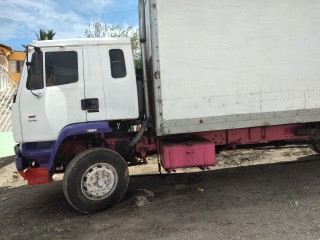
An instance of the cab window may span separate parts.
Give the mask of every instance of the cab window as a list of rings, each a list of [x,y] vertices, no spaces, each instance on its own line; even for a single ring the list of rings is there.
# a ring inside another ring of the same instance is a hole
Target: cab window
[[[45,55],[45,62],[46,84],[47,87],[52,86],[62,85],[77,82],[79,78],[78,73],[78,57],[76,51],[62,51],[60,52],[47,52]]]
[[[126,69],[124,54],[122,50],[120,49],[112,49],[110,50],[109,51],[110,62],[111,68],[111,74],[113,78],[122,78],[126,77],[127,74]]]

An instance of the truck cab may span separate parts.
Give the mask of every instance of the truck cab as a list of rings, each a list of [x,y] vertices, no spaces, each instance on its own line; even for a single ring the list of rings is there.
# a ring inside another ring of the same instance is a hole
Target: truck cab
[[[87,134],[112,133],[111,123],[122,121],[128,121],[139,118],[137,84],[132,53],[130,39],[69,39],[61,40],[37,41],[28,46],[28,53],[18,89],[12,104],[13,128],[14,139],[18,143],[15,148],[17,170],[32,184],[49,182],[58,165],[66,167],[73,156],[87,148],[87,143],[75,150],[64,146],[66,142],[72,141],[71,136],[83,136]],[[73,152],[66,154],[60,154],[66,151]],[[31,172],[31,176],[25,176]]]
[[[13,132],[15,141],[22,144],[33,142],[56,141],[61,130],[68,125],[96,121],[109,121],[123,119],[135,119],[139,117],[136,80],[131,47],[129,39],[108,40],[104,39],[70,39],[66,40],[35,41],[29,48],[28,59],[28,67],[24,68],[16,97],[13,106]]]
[[[62,129],[70,124],[98,121],[126,119],[135,119],[139,116],[136,80],[131,47],[129,39],[108,40],[104,39],[78,39],[74,40],[55,40],[34,42],[29,48],[28,59],[28,67],[24,68],[18,90],[13,107],[13,131],[15,142],[22,143],[56,141]]]

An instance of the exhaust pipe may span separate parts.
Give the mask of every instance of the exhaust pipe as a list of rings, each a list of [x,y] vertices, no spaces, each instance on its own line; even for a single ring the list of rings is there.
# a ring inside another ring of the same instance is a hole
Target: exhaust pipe
[[[150,121],[151,115],[150,107],[149,92],[149,83],[147,77],[146,48],[145,41],[146,43],[146,34],[145,13],[145,7],[144,0],[139,0],[139,33],[141,52],[142,67],[143,81],[144,91],[145,113],[145,120],[142,124],[141,128],[135,137],[131,140],[129,144],[129,148],[131,148],[140,140],[148,126]]]
[[[147,68],[146,47],[146,33],[145,12],[145,7],[144,0],[139,0],[139,29],[141,53],[143,76],[144,93],[145,107],[145,111],[146,119],[149,120],[151,116],[150,111],[149,89],[149,82],[147,78]]]
[[[139,33],[140,43],[145,43],[146,41],[146,32],[145,15],[145,7],[144,0],[139,0]]]

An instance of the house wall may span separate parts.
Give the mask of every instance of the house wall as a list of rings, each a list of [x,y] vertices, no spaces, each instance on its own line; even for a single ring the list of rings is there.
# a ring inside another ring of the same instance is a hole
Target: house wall
[[[25,60],[26,53],[25,52],[17,51],[13,51],[9,56],[9,71],[12,76],[13,76],[17,83],[19,82],[22,70],[24,60]]]

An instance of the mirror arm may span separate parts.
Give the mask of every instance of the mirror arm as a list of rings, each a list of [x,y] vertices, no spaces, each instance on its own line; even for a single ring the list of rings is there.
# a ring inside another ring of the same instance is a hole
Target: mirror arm
[[[33,47],[35,51],[35,52],[40,53],[42,52],[40,48],[41,47],[37,47],[32,45],[27,45]]]
[[[40,98],[41,95],[39,94],[35,94],[30,88],[31,93],[38,98]]]

